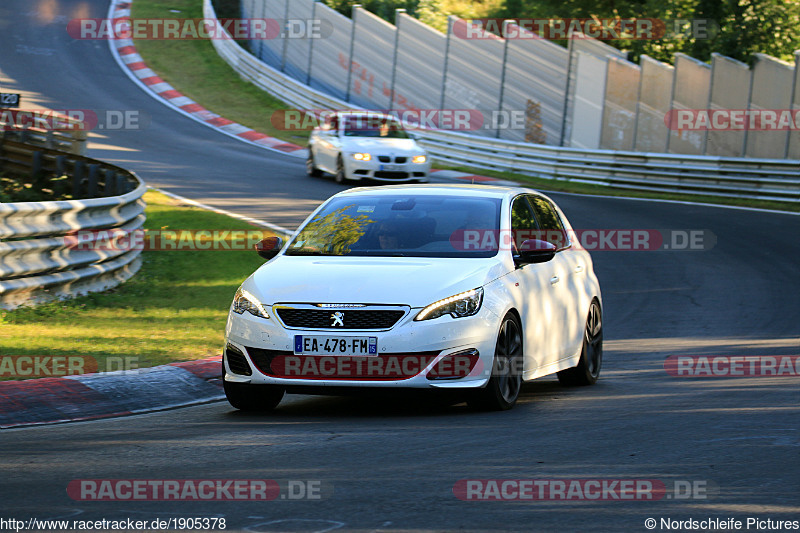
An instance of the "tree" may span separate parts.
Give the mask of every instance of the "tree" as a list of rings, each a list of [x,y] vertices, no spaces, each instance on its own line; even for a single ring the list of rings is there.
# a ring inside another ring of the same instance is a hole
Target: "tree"
[[[636,60],[643,53],[670,63],[675,52],[682,52],[704,61],[709,61],[713,51],[750,63],[755,53],[762,52],[790,61],[794,51],[800,48],[800,2],[792,0],[627,0],[504,0],[504,5],[492,15],[513,18],[612,18],[655,18],[667,22],[668,35],[664,38],[652,40],[626,40],[608,41],[611,45],[630,52],[631,59]],[[690,27],[684,32],[675,32],[675,21],[680,19],[709,21],[708,35],[699,34]]]
[[[447,31],[448,21],[448,15],[441,0],[420,0],[416,13],[417,18],[423,23],[428,25],[444,33]]]

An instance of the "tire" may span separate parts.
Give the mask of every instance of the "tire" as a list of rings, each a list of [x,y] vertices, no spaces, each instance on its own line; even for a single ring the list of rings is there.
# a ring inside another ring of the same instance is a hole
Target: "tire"
[[[225,394],[230,405],[238,410],[247,411],[271,411],[279,404],[283,397],[285,392],[283,388],[272,385],[255,385],[229,382],[223,379],[223,385]]]
[[[571,386],[585,386],[595,384],[599,377],[602,364],[603,345],[602,312],[598,300],[593,300],[589,312],[582,344],[581,356],[577,366],[558,372],[558,379],[562,385]]]
[[[308,156],[306,162],[306,168],[308,176],[316,178],[322,176],[323,172],[315,165],[313,152],[311,147],[309,145],[308,150]]]
[[[346,176],[346,174],[343,160],[340,154],[337,160],[337,171],[334,177],[336,183],[343,184],[349,181]]]
[[[474,391],[467,401],[468,405],[473,409],[482,410],[501,411],[511,409],[516,403],[521,389],[523,352],[522,329],[518,319],[515,315],[509,313],[504,317],[499,330],[493,362],[492,374],[486,386],[480,390]]]

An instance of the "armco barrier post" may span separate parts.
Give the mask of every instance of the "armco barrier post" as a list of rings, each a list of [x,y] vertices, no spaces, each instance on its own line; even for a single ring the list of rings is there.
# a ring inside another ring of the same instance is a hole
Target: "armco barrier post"
[[[569,92],[571,88],[571,77],[573,62],[573,39],[568,39],[568,52],[567,67],[565,88],[564,95],[564,101],[562,113],[561,133],[558,146],[565,147],[567,120],[567,116],[569,105]]]
[[[105,171],[104,182],[104,194],[107,196],[114,196],[118,194],[116,190],[116,172],[109,169]]]
[[[504,38],[503,61],[501,74],[499,99],[498,106],[498,117],[502,116],[504,101],[507,66],[509,46],[510,39],[506,38],[509,35],[508,26],[513,22],[509,20],[504,20],[502,28],[502,33]],[[498,125],[496,133],[496,138],[500,139],[501,135],[500,119],[498,121]]]
[[[263,53],[264,39],[258,39],[258,50],[257,55],[259,59],[263,61],[264,58]],[[262,20],[266,18],[266,0],[260,0],[261,9],[261,13],[260,17]]]
[[[797,50],[794,55],[795,64],[791,95],[791,103],[789,109],[795,111],[800,110],[800,50]],[[791,157],[792,147],[793,143],[798,145],[798,153],[794,157],[800,157],[800,138],[797,130],[793,131],[790,130],[787,135],[784,156],[785,160]]]
[[[406,9],[398,8],[395,12],[395,24],[396,28],[395,35],[394,51],[393,55],[390,94],[389,110],[394,111],[395,91],[398,57],[400,37],[401,28],[400,25],[401,15],[406,13]]]
[[[76,161],[73,169],[72,182],[72,195],[73,199],[80,197],[82,188],[85,170],[85,165],[84,161]]]
[[[94,198],[98,196],[98,182],[99,164],[89,164],[89,172],[87,188],[87,198]]]
[[[440,106],[440,111],[443,112],[445,105],[447,81],[449,62],[450,51],[454,25],[458,18],[451,15],[448,18],[448,24],[446,40],[444,64],[442,82]]]
[[[312,73],[313,58],[314,50],[315,38],[309,37],[310,41],[309,46],[306,85],[311,85]],[[314,0],[312,4],[312,10],[311,17],[312,21],[316,19],[317,6],[319,0]]]
[[[281,68],[281,72],[285,72],[287,51],[288,47],[288,36],[286,30],[288,28],[289,10],[289,4],[290,0],[285,0],[284,15],[282,31],[283,34],[282,39],[282,47]]]
[[[355,4],[352,6],[351,27],[351,36],[348,63],[348,70],[346,94],[345,101],[349,103],[350,102],[352,75],[352,66],[355,47],[357,16],[358,8],[363,7],[359,4]]]
[[[40,191],[44,186],[43,154],[39,150],[32,153],[32,159],[30,175],[31,183]]]

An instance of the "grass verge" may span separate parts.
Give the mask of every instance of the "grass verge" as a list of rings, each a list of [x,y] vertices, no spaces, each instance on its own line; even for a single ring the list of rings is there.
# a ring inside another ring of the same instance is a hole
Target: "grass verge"
[[[238,285],[264,261],[253,251],[240,251],[144,251],[142,269],[130,280],[114,289],[70,300],[0,312],[0,356],[87,356],[96,359],[99,370],[120,369],[117,365],[126,358],[140,368],[184,360],[194,360],[220,354],[228,308]],[[145,196],[148,206],[146,228],[150,230],[168,229],[253,230],[247,223],[219,214],[181,204],[162,194],[150,191]]]
[[[272,114],[278,110],[289,109],[286,105],[251,83],[243,80],[218,54],[209,40],[150,40],[136,39],[136,49],[149,67],[179,91],[210,110],[224,117],[271,136],[305,147],[310,132],[289,132],[277,129],[271,123]],[[202,0],[136,0],[132,6],[132,17],[138,19],[202,18]]]
[[[308,132],[288,132],[276,129],[269,120],[273,112],[288,107],[254,85],[241,79],[218,55],[210,41],[156,41],[136,40],[136,46],[148,65],[177,89],[214,112],[271,136],[303,146],[307,143]],[[701,195],[635,191],[569,181],[537,178],[518,173],[436,165],[436,168],[456,170],[519,182],[538,189],[594,195],[664,199],[750,207],[783,211],[800,212],[800,206],[796,203],[707,196]],[[133,13],[134,18],[202,17],[202,0],[134,0]],[[225,9],[234,9],[227,3]]]

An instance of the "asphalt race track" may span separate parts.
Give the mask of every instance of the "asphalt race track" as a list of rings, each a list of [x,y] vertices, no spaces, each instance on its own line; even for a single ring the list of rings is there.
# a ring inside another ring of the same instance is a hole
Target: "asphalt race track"
[[[646,518],[800,520],[800,377],[676,378],[665,372],[664,361],[670,355],[772,356],[800,354],[800,241],[800,216],[668,203],[553,194],[576,228],[609,229],[702,230],[710,250],[600,251],[593,254],[604,297],[606,351],[602,380],[593,388],[566,389],[550,378],[527,384],[515,410],[503,413],[472,413],[465,407],[410,397],[368,399],[291,396],[271,415],[244,415],[222,403],[109,420],[2,431],[0,435],[0,518],[135,519],[225,517],[228,530],[274,531],[407,530],[645,531]],[[72,41],[64,27],[72,17],[106,17],[107,1],[43,0],[54,9],[48,21],[36,17],[37,1],[4,0],[0,6],[0,89],[25,93],[23,104],[38,103],[54,109],[136,110],[152,119],[145,131],[105,131],[93,136],[88,155],[130,168],[152,185],[216,206],[292,228],[319,202],[343,188],[331,181],[306,178],[302,160],[244,144],[173,112],[135,86],[115,63],[104,41]],[[259,479],[321,481],[322,499],[212,502],[75,502],[65,489],[75,479]],[[656,501],[460,501],[452,491],[457,481],[471,479],[638,479],[696,487],[689,495],[672,493]]]

